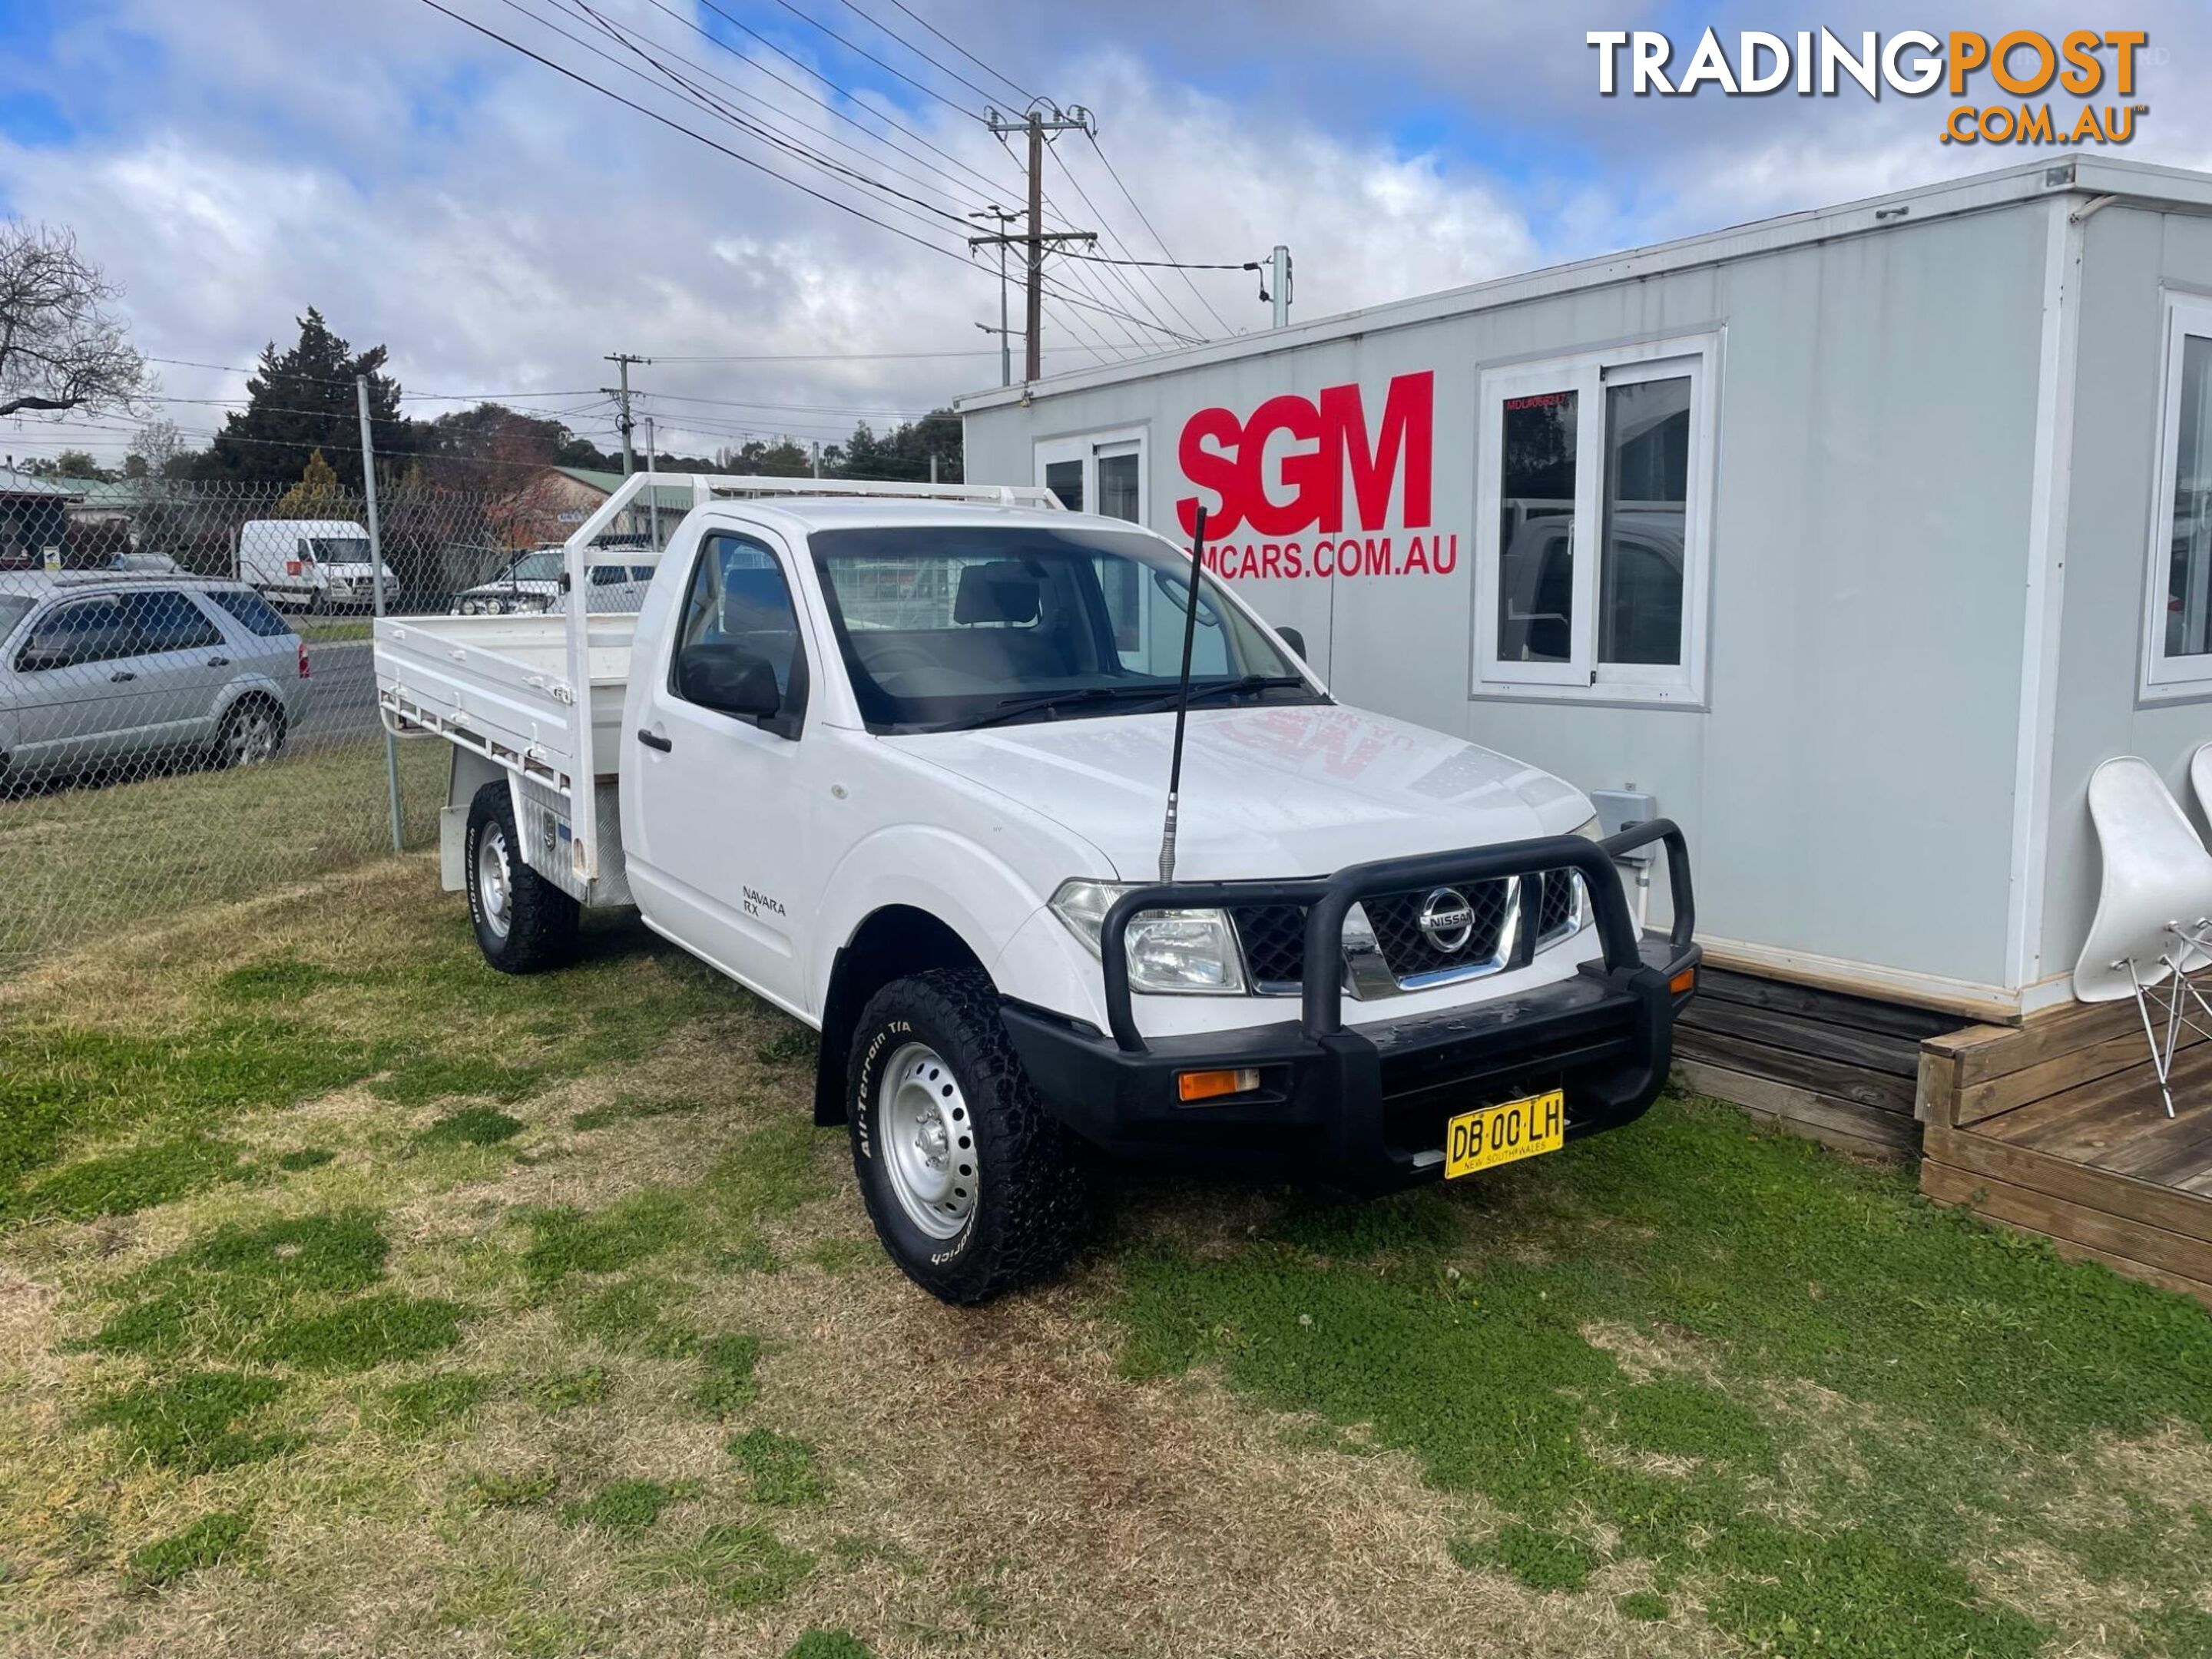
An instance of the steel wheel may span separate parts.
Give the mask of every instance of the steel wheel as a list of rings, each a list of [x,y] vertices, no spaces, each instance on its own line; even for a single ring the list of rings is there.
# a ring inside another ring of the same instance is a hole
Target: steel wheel
[[[227,721],[224,736],[224,763],[232,767],[263,764],[276,757],[280,743],[277,722],[271,710],[256,702],[235,710]]]
[[[486,827],[478,838],[476,871],[481,915],[485,924],[500,940],[507,937],[513,921],[511,868],[503,829],[495,823]]]
[[[971,1116],[957,1078],[939,1054],[927,1044],[913,1042],[898,1048],[884,1071],[878,1097],[877,1124],[890,1184],[908,1220],[933,1239],[950,1240],[964,1228],[974,1209],[980,1185]]]

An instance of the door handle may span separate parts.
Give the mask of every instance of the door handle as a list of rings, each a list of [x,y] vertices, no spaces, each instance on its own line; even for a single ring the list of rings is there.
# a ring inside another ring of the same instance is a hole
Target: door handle
[[[123,683],[135,680],[137,677],[133,671],[118,671],[111,674],[111,683]]]
[[[638,740],[647,746],[663,753],[672,752],[672,743],[671,739],[641,728],[636,734]]]
[[[216,655],[210,659],[209,665],[217,667],[222,667],[230,665],[232,660],[226,655]]]

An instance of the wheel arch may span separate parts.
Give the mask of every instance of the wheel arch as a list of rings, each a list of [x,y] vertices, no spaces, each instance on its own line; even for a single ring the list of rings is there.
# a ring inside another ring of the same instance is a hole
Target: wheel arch
[[[989,976],[987,964],[961,933],[937,915],[912,903],[884,904],[866,916],[835,954],[822,1002],[813,1120],[822,1127],[839,1126],[847,1121],[848,1060],[854,1027],[864,1006],[884,983],[933,968],[971,968]]]
[[[216,712],[216,723],[218,727],[237,710],[250,702],[258,701],[267,704],[288,732],[291,722],[282,696],[273,681],[257,674],[240,678],[228,683],[222,692]]]

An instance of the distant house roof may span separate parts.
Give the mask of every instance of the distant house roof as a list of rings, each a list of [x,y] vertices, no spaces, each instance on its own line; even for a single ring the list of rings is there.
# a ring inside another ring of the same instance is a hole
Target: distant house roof
[[[611,495],[624,483],[624,476],[618,471],[558,466],[550,470],[605,495]],[[679,513],[688,512],[694,503],[690,485],[656,484],[650,492],[651,501],[661,510]],[[648,505],[648,494],[641,491],[634,504],[641,509]]]
[[[63,501],[79,500],[103,486],[94,481],[50,477],[11,467],[0,467],[0,495],[48,498]]]

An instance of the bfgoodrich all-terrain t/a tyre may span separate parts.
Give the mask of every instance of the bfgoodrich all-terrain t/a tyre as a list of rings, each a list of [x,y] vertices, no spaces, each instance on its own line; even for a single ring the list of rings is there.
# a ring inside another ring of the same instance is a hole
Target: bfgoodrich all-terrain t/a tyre
[[[526,974],[562,965],[574,958],[579,930],[579,905],[574,899],[544,878],[522,861],[508,785],[504,780],[483,786],[472,799],[466,830],[465,862],[467,895],[477,939],[486,961],[503,973]]]
[[[1049,1276],[1064,1264],[1079,1237],[1086,1209],[1086,1159],[1079,1141],[1045,1112],[1004,1030],[993,985],[980,970],[937,969],[892,981],[871,998],[857,1022],[850,1061],[848,1115],[856,1175],[876,1231],[891,1258],[917,1284],[948,1304],[978,1304],[1018,1285]]]

